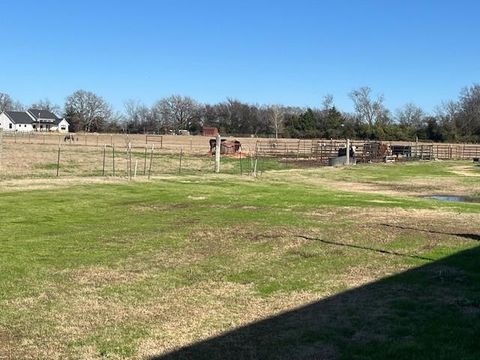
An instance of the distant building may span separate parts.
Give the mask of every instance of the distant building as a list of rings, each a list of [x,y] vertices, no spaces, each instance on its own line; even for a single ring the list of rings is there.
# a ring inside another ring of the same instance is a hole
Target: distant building
[[[40,132],[69,132],[69,124],[64,118],[59,118],[51,112],[46,110],[30,109],[27,111],[5,111],[0,114],[0,129],[6,131],[29,132],[39,131]]]
[[[213,137],[217,135],[219,133],[217,128],[215,127],[204,127],[202,132],[203,136],[206,136]]]
[[[178,130],[177,133],[179,135],[187,136],[190,135],[190,131],[188,130]]]

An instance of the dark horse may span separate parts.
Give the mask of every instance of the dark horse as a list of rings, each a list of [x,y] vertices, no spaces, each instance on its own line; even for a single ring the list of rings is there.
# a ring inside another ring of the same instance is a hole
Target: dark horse
[[[75,139],[73,134],[67,134],[66,136],[65,134],[64,141],[65,142],[70,141],[68,142],[73,142]]]

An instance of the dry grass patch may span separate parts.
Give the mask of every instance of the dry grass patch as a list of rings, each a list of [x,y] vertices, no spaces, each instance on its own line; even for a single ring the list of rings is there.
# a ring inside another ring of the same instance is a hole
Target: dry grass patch
[[[352,173],[345,173],[345,168],[325,167],[319,169],[301,170],[287,170],[281,171],[282,177],[282,181],[294,182],[309,185],[320,186],[328,189],[359,193],[379,194],[393,196],[425,196],[444,193],[448,193],[460,195],[473,195],[480,192],[480,183],[476,184],[466,184],[462,182],[462,177],[475,177],[480,175],[474,171],[472,166],[457,166],[450,164],[446,164],[447,175],[428,176],[428,170],[424,176],[421,175],[421,164],[414,164],[418,169],[418,175],[412,177],[388,180],[376,179],[373,172],[370,177],[358,176],[358,180],[354,180],[355,169],[351,169]],[[279,180],[279,172],[270,172],[262,175],[262,178],[270,180]],[[362,165],[362,171],[369,165]],[[341,177],[344,173],[346,178]]]
[[[144,273],[132,272],[125,269],[120,270],[116,269],[111,269],[100,266],[92,266],[94,267],[83,268],[72,270],[68,272],[75,283],[82,286],[99,287],[116,284],[129,283],[141,280],[146,277]]]
[[[127,183],[127,180],[122,178],[100,177],[59,177],[61,178],[25,179],[16,179],[4,180],[0,182],[0,192],[32,191],[39,190],[49,190],[80,185],[116,184],[123,184]]]
[[[194,287],[178,289],[176,293],[168,295],[176,297],[174,301],[164,298],[156,304],[152,304],[151,313],[155,320],[155,314],[162,314],[162,321],[151,323],[151,335],[148,340],[142,341],[139,346],[139,356],[148,357],[174,350],[182,346],[214,336],[252,322],[269,317],[319,299],[328,294],[310,293],[306,292],[286,294],[277,294],[268,298],[258,297],[252,286],[245,284],[209,282],[203,282]],[[167,314],[165,319],[163,314]]]
[[[452,172],[459,175],[463,176],[472,177],[480,177],[480,173],[476,172],[475,171],[473,167],[474,166],[455,166],[457,167],[453,167]]]

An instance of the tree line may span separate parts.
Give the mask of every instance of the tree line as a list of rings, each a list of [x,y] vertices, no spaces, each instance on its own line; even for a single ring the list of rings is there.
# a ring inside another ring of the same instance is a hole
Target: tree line
[[[480,84],[475,84],[461,90],[457,99],[443,102],[436,107],[433,114],[428,114],[420,107],[410,102],[393,112],[386,107],[383,95],[375,95],[370,87],[361,87],[350,92],[349,96],[353,104],[354,112],[345,112],[335,106],[333,97],[329,95],[324,97],[318,107],[307,108],[277,105],[265,105],[251,104],[230,98],[215,104],[203,104],[188,96],[173,95],[159,100],[150,106],[135,100],[125,101],[123,112],[115,112],[110,104],[102,97],[92,92],[79,90],[68,96],[63,107],[44,99],[28,106],[22,104],[5,93],[0,93],[0,111],[24,110],[30,108],[49,110],[66,118],[71,125],[71,131],[102,132],[151,133],[165,134],[178,133],[179,130],[187,130],[194,134],[201,133],[203,127],[217,127],[221,134],[294,138],[341,138],[383,140],[422,140],[464,142],[480,142]]]

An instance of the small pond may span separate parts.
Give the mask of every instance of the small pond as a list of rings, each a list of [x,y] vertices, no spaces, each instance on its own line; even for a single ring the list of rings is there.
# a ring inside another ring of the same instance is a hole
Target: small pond
[[[467,196],[447,195],[431,195],[433,196],[428,196],[427,198],[441,201],[450,202],[471,203],[480,203],[480,197]]]

